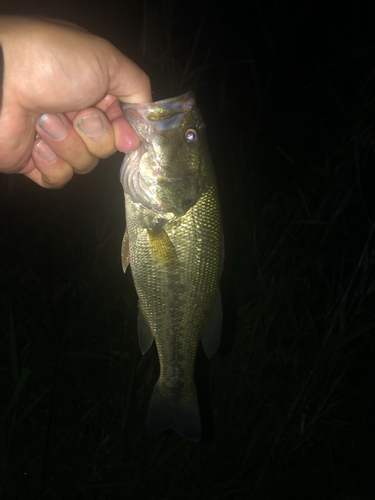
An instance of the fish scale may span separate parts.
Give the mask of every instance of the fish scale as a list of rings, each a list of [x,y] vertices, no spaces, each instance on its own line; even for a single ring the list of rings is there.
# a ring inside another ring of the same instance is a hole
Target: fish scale
[[[136,151],[125,158],[121,172],[121,178],[124,187],[127,230],[124,237],[122,254],[124,271],[129,261],[139,300],[138,333],[141,351],[145,353],[155,339],[160,365],[160,375],[153,392],[148,410],[147,425],[150,433],[158,433],[170,428],[185,438],[198,441],[201,435],[201,425],[194,378],[194,368],[197,349],[200,338],[207,356],[213,355],[219,345],[222,313],[219,285],[223,256],[221,218],[215,177],[205,135],[203,120],[191,92],[177,98],[140,105],[127,105],[123,107],[125,116],[140,136],[143,155]]]

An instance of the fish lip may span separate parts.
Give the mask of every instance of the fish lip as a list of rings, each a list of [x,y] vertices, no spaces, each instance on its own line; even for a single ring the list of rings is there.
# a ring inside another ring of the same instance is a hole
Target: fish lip
[[[170,109],[174,109],[178,110],[179,105],[177,104],[180,102],[186,102],[185,106],[183,110],[180,108],[179,112],[185,111],[192,106],[195,101],[195,94],[193,91],[189,91],[181,95],[170,98],[160,100],[156,101],[151,101],[143,103],[126,103],[119,100],[121,108],[124,113],[129,109],[136,107],[143,108],[147,108],[151,106],[160,106],[167,107]]]
[[[126,103],[120,103],[121,108],[125,117],[140,136],[148,143],[147,136],[151,136],[152,132],[157,132],[163,130],[170,130],[178,127],[178,123],[182,116],[196,105],[195,94],[192,90],[181,95],[156,101],[138,104]],[[200,119],[197,124],[198,130],[205,127],[204,119]],[[139,122],[147,123],[147,131],[143,131],[139,126]],[[175,121],[175,125],[170,125]]]

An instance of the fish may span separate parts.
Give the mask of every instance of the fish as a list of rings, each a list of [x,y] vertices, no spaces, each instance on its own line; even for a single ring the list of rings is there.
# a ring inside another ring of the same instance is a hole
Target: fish
[[[122,105],[123,114],[140,137],[140,148],[125,156],[120,172],[120,180],[124,189],[126,225],[121,251],[123,272],[130,266],[138,298],[137,332],[141,353],[146,353],[155,340],[160,366],[160,374],[152,393],[147,413],[146,426],[152,435],[171,429],[185,439],[197,442],[201,439],[201,421],[194,376],[195,360],[200,339],[206,355],[211,358],[219,347],[223,314],[220,290],[220,277],[223,265],[223,237],[219,197],[213,165],[208,147],[204,121],[192,91],[180,96],[149,103]]]

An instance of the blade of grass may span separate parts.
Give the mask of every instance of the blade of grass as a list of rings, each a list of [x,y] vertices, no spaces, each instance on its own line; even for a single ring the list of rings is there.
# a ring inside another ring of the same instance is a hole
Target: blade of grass
[[[17,347],[15,327],[13,310],[12,301],[9,297],[9,329],[10,341],[11,359],[11,363],[14,387],[18,386],[17,385],[19,376],[18,363]]]
[[[32,372],[28,369],[24,367],[19,378],[15,389],[8,407],[3,417],[0,421],[0,428],[1,430],[9,414],[16,403],[17,403],[22,392],[25,388],[29,377]]]
[[[32,404],[27,407],[17,419],[14,423],[13,426],[15,428],[21,424],[28,416],[34,409],[44,398],[49,392],[53,386],[54,385],[51,385],[35,399]]]

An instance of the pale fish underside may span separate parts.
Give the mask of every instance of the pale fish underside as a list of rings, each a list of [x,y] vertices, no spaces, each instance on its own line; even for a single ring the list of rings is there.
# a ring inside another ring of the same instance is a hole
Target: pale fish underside
[[[123,105],[124,115],[139,135],[142,146],[125,158],[121,169],[120,178],[124,189],[127,227],[122,246],[122,258],[124,273],[129,262],[139,300],[138,323],[139,344],[143,354],[149,349],[155,338],[160,364],[160,375],[153,391],[148,410],[147,425],[150,432],[156,434],[170,428],[186,439],[197,441],[201,438],[200,416],[194,379],[194,367],[198,343],[201,338],[204,351],[210,358],[216,351],[220,342],[222,311],[219,283],[223,257],[221,218],[215,177],[206,139],[203,118],[195,103],[194,94],[189,92],[181,96],[156,102],[136,105]]]

